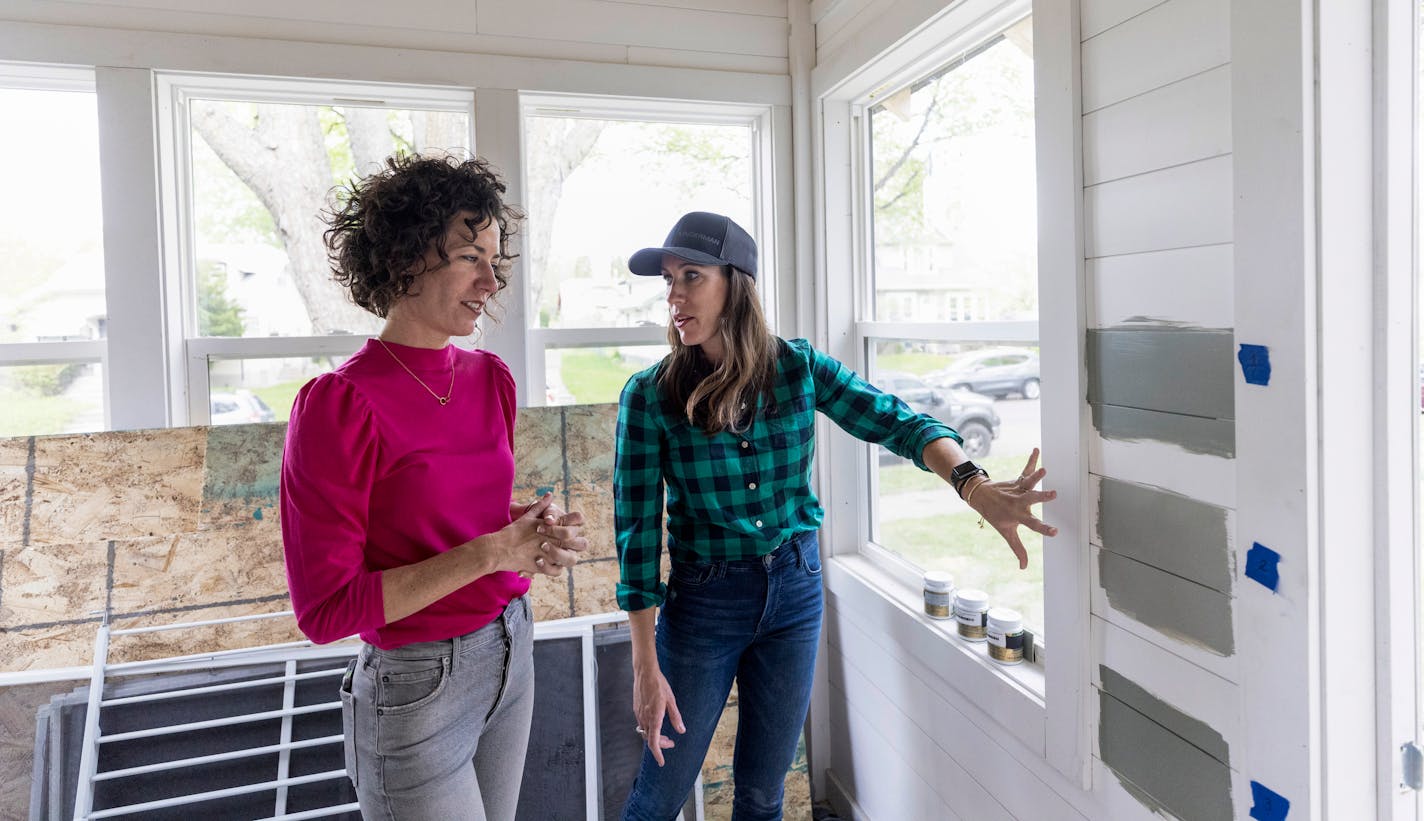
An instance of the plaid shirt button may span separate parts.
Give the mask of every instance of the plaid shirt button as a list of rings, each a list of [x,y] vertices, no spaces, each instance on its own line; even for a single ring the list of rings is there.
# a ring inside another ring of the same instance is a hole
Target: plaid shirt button
[[[751,444],[747,441],[743,440],[740,444],[740,448],[744,449],[748,448]]]
[[[762,520],[756,520],[755,522],[755,526],[759,528],[763,526],[763,524]]]
[[[753,482],[752,482],[747,485],[749,490],[755,490],[757,487],[757,483]]]

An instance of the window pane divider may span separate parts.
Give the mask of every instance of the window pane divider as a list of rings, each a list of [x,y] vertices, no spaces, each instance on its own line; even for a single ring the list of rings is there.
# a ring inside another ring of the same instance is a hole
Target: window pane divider
[[[211,423],[209,365],[212,357],[225,358],[261,359],[327,355],[351,356],[371,337],[363,334],[340,334],[335,335],[294,337],[286,336],[243,338],[229,337],[188,338],[185,343],[186,351],[189,425],[206,425]]]
[[[24,365],[59,364],[73,362],[101,362],[106,358],[107,343],[106,339],[44,342],[10,343],[0,344],[0,365]]]
[[[1037,344],[1039,339],[1039,329],[1037,320],[1001,321],[924,322],[894,322],[863,320],[856,323],[856,332],[861,343],[873,339],[918,340],[940,342],[1007,342],[1029,344]]]
[[[653,345],[667,343],[666,325],[650,325],[634,327],[568,328],[536,328],[528,330],[528,338],[536,356],[540,356],[546,348],[567,348],[598,347],[614,345]]]

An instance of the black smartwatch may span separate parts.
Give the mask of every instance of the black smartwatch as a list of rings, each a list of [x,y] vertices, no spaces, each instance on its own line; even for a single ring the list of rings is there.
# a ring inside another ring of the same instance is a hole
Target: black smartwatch
[[[973,461],[965,461],[952,469],[950,476],[950,483],[958,495],[963,496],[962,488],[966,482],[975,476],[982,476],[989,479],[987,471]]]

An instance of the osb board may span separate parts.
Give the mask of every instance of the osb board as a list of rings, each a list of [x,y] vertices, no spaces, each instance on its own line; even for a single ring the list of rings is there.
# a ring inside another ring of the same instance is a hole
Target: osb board
[[[271,612],[288,606],[277,502],[285,424],[266,424],[0,439],[0,671],[89,665],[95,627],[105,615],[115,626],[206,620],[225,614]],[[556,619],[616,610],[611,483],[615,406],[520,409],[516,425],[516,500],[531,500],[548,491],[564,509],[583,511],[590,548],[585,564],[558,578],[536,578],[532,591],[536,619]],[[223,649],[286,639],[290,629],[259,621],[258,626],[180,633],[114,647],[126,657]]]

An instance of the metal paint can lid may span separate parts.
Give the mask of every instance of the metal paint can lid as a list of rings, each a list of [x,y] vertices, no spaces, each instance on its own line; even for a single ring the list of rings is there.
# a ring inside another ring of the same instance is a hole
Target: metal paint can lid
[[[953,575],[946,571],[938,571],[932,570],[924,573],[924,587],[927,591],[948,593],[954,589]]]

